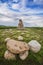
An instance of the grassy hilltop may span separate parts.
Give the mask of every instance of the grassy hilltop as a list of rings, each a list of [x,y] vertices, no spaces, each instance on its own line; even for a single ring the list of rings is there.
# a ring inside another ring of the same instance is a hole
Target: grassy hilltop
[[[0,65],[43,65],[43,28],[26,28],[23,30],[19,30],[15,27],[5,27],[7,26],[3,27],[4,26],[0,27]],[[21,60],[20,59],[18,56],[16,61],[14,60],[9,60],[9,61],[4,59],[4,53],[6,50],[6,44],[4,40],[6,39],[4,38],[10,37],[10,38],[18,40],[17,38],[19,35],[23,36],[24,40],[23,41],[27,42],[27,43],[32,40],[33,40],[33,39],[38,41],[42,46],[41,50],[39,51],[41,52],[36,53],[36,54],[31,51],[30,51],[28,56],[26,60],[23,61]],[[21,34],[24,32],[26,34]]]

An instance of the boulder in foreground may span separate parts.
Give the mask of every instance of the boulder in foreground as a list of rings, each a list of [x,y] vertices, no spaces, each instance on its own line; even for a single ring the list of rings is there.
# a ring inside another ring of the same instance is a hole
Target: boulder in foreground
[[[29,47],[27,43],[26,42],[18,41],[11,39],[8,40],[6,45],[8,50],[13,53],[16,54],[18,54],[23,52],[29,50]]]
[[[16,56],[7,50],[6,52],[5,50],[4,58],[8,60],[16,60]]]
[[[35,40],[31,40],[28,44],[30,48],[30,50],[34,52],[35,53],[39,52],[41,48],[41,44]]]
[[[19,56],[21,60],[25,60],[28,56],[28,53],[30,52],[26,51],[23,53],[19,54]]]

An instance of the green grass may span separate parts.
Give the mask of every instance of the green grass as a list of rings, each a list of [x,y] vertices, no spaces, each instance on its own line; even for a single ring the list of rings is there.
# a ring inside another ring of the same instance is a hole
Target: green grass
[[[1,29],[0,27],[0,65],[43,65],[43,28],[26,28],[23,30],[17,30],[19,29],[12,27],[14,28],[9,29],[11,28],[3,28]],[[13,39],[18,40],[17,38],[19,35],[23,36],[24,40],[23,41],[27,42],[27,43],[32,40],[33,40],[33,39],[38,41],[42,46],[40,52],[36,53],[36,54],[31,51],[30,51],[28,56],[26,60],[23,61],[21,60],[20,59],[17,55],[17,60],[16,61],[14,60],[9,60],[9,61],[4,59],[4,52],[5,52],[7,48],[6,49],[6,44],[4,40],[5,40],[5,38],[9,37]],[[22,35],[24,34],[20,34],[24,32],[26,34]]]

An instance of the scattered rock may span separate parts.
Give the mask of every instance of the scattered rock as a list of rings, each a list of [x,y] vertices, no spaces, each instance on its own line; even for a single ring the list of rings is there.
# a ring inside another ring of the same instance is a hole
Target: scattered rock
[[[26,37],[29,37],[31,35],[27,34]]]
[[[19,29],[17,32],[21,32]]]
[[[11,53],[7,50],[6,52],[5,50],[4,58],[8,60],[16,60],[16,56],[15,55]]]
[[[22,32],[21,35],[24,35],[26,33]]]
[[[10,33],[12,30],[13,29],[9,29]]]
[[[19,35],[18,40],[22,40],[21,41],[24,39],[22,38],[24,37],[20,36]]]
[[[28,56],[28,51],[26,51],[20,54],[19,55],[19,56],[21,60],[25,60]]]
[[[28,33],[28,31],[23,31],[26,33]]]
[[[30,48],[30,50],[34,52],[35,53],[39,52],[41,48],[41,45],[35,40],[33,40],[28,43],[28,44]]]
[[[11,52],[15,54],[18,54],[23,52],[29,50],[28,44],[24,42],[18,41],[11,39],[10,38],[7,42],[7,49]]]
[[[2,35],[3,36],[5,36],[4,32]]]
[[[9,39],[10,41],[10,38],[6,38],[5,41],[6,43]]]

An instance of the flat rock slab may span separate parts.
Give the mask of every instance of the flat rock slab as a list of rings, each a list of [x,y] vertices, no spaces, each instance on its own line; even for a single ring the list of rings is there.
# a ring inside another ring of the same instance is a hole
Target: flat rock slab
[[[18,41],[11,39],[7,41],[7,49],[11,52],[17,54],[21,53],[27,50],[29,50],[29,48],[28,44],[24,42]]]

